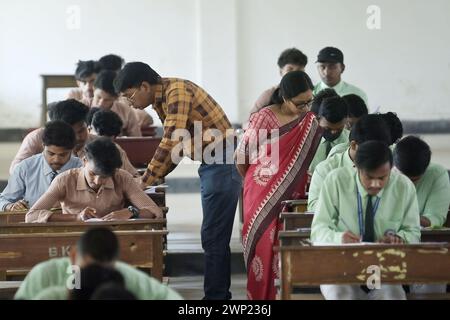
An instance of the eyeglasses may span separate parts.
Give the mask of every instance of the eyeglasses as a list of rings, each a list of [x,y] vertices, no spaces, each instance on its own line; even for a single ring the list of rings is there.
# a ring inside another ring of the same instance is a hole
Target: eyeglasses
[[[309,101],[298,104],[296,104],[292,101],[294,104],[298,109],[302,109],[306,107],[310,108],[312,105],[314,101],[314,99],[313,99],[309,100]]]
[[[141,88],[137,88],[130,97],[126,97],[129,102],[134,102],[134,97],[136,94],[140,89]]]

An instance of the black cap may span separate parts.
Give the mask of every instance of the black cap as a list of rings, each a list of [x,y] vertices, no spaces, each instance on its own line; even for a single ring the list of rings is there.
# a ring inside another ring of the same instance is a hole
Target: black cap
[[[318,57],[316,62],[320,62],[339,63],[344,63],[344,57],[342,51],[336,48],[332,47],[326,47],[319,52]]]

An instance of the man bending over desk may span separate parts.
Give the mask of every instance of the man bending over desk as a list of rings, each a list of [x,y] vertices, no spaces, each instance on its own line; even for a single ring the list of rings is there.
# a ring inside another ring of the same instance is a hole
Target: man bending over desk
[[[0,210],[5,211],[16,211],[25,210],[34,205],[37,200],[42,196],[49,187],[54,178],[59,174],[70,169],[82,167],[82,163],[80,159],[71,154],[75,146],[75,133],[70,125],[62,121],[53,121],[47,123],[43,132],[42,140],[44,149],[43,152],[26,159],[17,165],[9,178],[7,186],[0,195]]]
[[[414,186],[408,178],[396,172],[391,172],[393,161],[391,151],[385,143],[378,141],[369,141],[360,145],[356,153],[355,162],[357,170],[347,167],[336,169],[329,173],[325,180],[320,194],[316,213],[312,223],[311,240],[316,243],[345,244],[363,242],[377,242],[397,244],[402,243],[416,243],[420,241],[420,229],[418,205]],[[367,293],[360,286],[344,285],[321,285],[321,292],[327,300],[352,299],[406,299],[405,293],[401,285],[382,285],[380,289],[375,289]]]
[[[129,173],[120,169],[122,164],[119,151],[110,138],[98,138],[85,147],[84,167],[67,171],[57,177],[52,183],[48,190],[35,204],[26,215],[25,222],[83,221],[93,218],[99,218],[103,220],[126,220],[132,218],[162,218],[162,210],[148,197]],[[60,202],[62,207],[62,214],[55,213],[49,210],[55,202]],[[133,205],[124,209],[127,200]]]

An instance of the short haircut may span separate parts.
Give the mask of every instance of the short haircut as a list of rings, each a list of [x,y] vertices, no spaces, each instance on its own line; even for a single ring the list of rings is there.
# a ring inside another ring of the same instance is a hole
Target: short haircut
[[[98,135],[102,136],[113,137],[119,136],[121,134],[122,130],[123,123],[120,117],[115,112],[108,110],[99,110],[94,114],[92,119],[91,126],[94,128]]]
[[[308,59],[306,55],[301,51],[296,48],[290,48],[285,50],[284,50],[279,57],[277,63],[280,69],[281,69],[288,64],[292,64],[301,66],[305,67],[308,63]]]
[[[103,110],[99,107],[93,107],[89,108],[89,111],[87,115],[86,120],[88,126],[92,126],[92,121],[95,114],[101,110]]]
[[[70,99],[66,100],[60,101],[52,105],[49,110],[49,114],[50,120],[60,120],[65,122],[69,124],[69,125],[73,125],[80,122],[86,122],[86,118],[89,111],[89,107],[78,101],[74,99]]]
[[[121,287],[125,287],[125,282],[124,278],[120,272],[111,267],[108,267],[93,263],[82,268],[80,271],[80,287],[70,290],[69,300],[90,300],[93,295],[97,289],[106,284],[113,284]]]
[[[115,71],[107,70],[102,70],[97,76],[94,82],[94,88],[99,89],[113,96],[117,96],[117,93],[115,92],[113,83],[116,76],[117,75]]]
[[[309,90],[313,90],[313,84],[309,76],[305,72],[301,71],[293,71],[286,74],[281,80],[279,88],[275,90],[271,98],[271,104],[282,104],[284,101],[284,99],[290,99],[295,97],[300,94],[308,91]]]
[[[91,295],[91,300],[137,300],[136,296],[128,290],[122,285],[116,284],[118,283],[108,282],[98,287],[96,291]]]
[[[393,158],[392,153],[387,144],[379,141],[368,141],[358,146],[358,149],[356,153],[355,162],[357,168],[361,170],[370,171],[376,170],[381,166],[388,162],[392,168]]]
[[[342,98],[338,97],[330,97],[332,98],[327,98],[323,100],[320,106],[319,117],[323,117],[329,122],[334,124],[343,121],[347,116],[347,107],[345,102]]]
[[[116,236],[110,229],[103,227],[93,227],[85,232],[78,241],[77,246],[78,253],[82,256],[88,256],[93,259],[97,263],[106,264],[114,262],[118,258],[119,254],[119,245],[118,240]]]
[[[415,177],[423,175],[428,167],[430,163],[431,159],[431,150],[428,144],[419,138],[414,136],[408,136],[397,142],[394,153],[394,164],[401,172],[407,176],[411,177]]]
[[[144,81],[152,85],[157,84],[161,78],[159,74],[148,65],[144,63],[140,62],[132,62],[126,64],[122,70],[121,69],[114,81],[114,87],[116,92],[119,93],[131,88],[136,88],[140,86]]]
[[[351,117],[359,118],[363,116],[368,114],[368,109],[366,104],[363,99],[359,96],[355,94],[348,94],[350,95],[343,96],[342,99],[346,102],[348,109],[348,116]]]
[[[51,121],[46,124],[44,129],[42,141],[45,146],[54,146],[61,147],[68,150],[75,148],[76,139],[75,134],[73,129],[70,125],[65,122],[58,120],[55,121]]]
[[[122,166],[122,162],[120,153],[114,142],[110,138],[104,137],[100,137],[86,145],[85,149],[86,153],[87,160],[93,162],[95,170],[95,174],[103,176],[113,176],[116,170]]]
[[[100,66],[97,61],[90,60],[86,61],[82,61],[80,60],[77,64],[77,66],[75,72],[75,76],[76,80],[82,81],[87,78],[94,74],[98,73],[100,70]]]
[[[311,107],[311,111],[316,114],[319,114],[321,104],[324,99],[334,97],[339,97],[339,96],[334,89],[329,88],[325,88],[327,89],[322,90],[318,93],[315,96]]]
[[[402,123],[396,114],[392,112],[388,112],[384,114],[381,114],[382,118],[386,121],[387,124],[390,129],[391,135],[392,141],[391,139],[391,144],[395,144],[396,143],[402,138],[403,134],[403,127]]]
[[[102,70],[106,70],[117,71],[121,69],[125,61],[122,57],[114,54],[107,54],[109,55],[102,56],[99,60],[98,62]]]
[[[389,128],[383,119],[379,115],[373,114],[369,114],[361,117],[354,125],[351,130],[350,135],[350,141],[355,141],[359,145],[367,141],[373,140],[382,142],[389,146],[391,139],[390,132]]]

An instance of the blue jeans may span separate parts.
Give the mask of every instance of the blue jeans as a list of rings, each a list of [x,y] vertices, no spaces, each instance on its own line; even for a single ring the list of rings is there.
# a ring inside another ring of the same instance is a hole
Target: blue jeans
[[[234,164],[202,164],[198,171],[200,178],[201,194],[203,213],[203,220],[201,230],[201,236],[202,246],[205,252],[204,289],[205,294],[204,299],[215,300],[224,300],[231,299],[230,287],[231,277],[230,263],[231,261],[230,242],[235,214],[242,184],[242,180]]]

